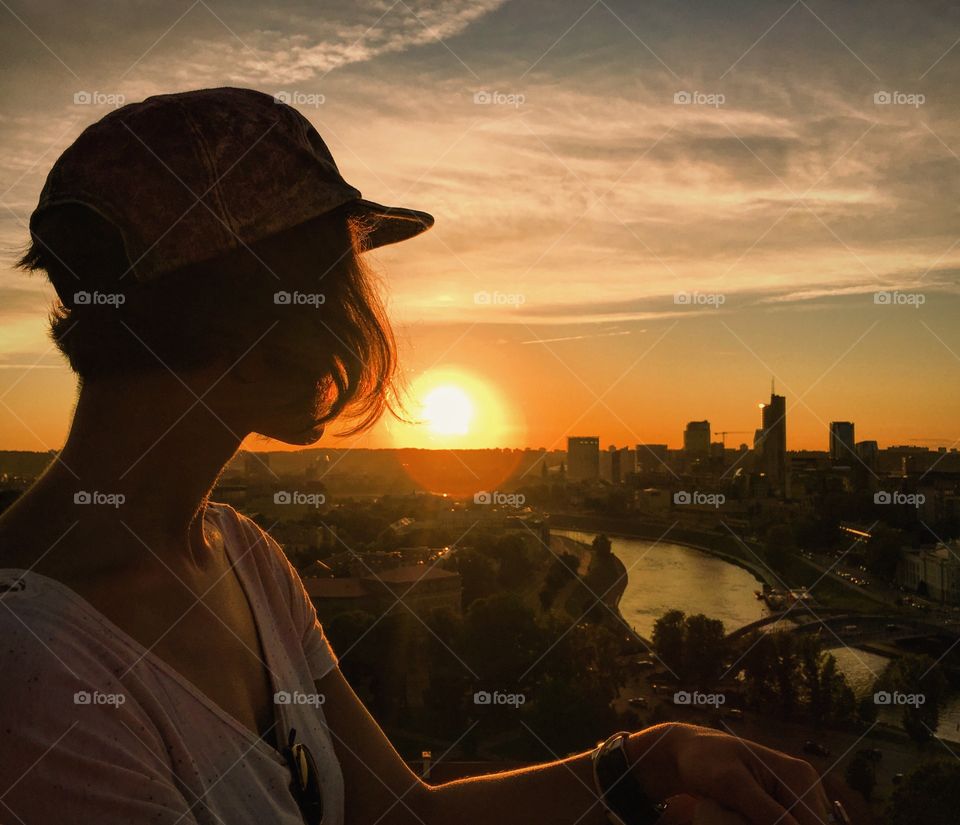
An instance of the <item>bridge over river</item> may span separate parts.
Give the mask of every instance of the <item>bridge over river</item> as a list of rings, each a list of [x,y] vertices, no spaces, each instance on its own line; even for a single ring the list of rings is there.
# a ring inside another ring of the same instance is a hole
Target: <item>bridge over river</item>
[[[765,627],[778,632],[822,635],[829,643],[837,642],[851,646],[862,644],[893,643],[904,640],[937,637],[952,640],[960,639],[960,627],[950,626],[896,614],[874,614],[852,613],[838,609],[819,609],[815,611],[800,602],[792,607],[744,626],[728,634],[728,640],[735,640]]]

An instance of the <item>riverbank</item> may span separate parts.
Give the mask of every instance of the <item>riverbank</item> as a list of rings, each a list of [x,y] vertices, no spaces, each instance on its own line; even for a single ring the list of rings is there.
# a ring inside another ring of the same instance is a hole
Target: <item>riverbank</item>
[[[595,593],[632,637],[649,649],[652,643],[636,631],[620,612],[620,602],[628,584],[628,573],[625,563],[612,551],[609,557],[611,572],[607,578],[613,583],[604,582],[594,589],[601,591]],[[551,534],[551,544],[557,554],[564,552],[576,555],[580,560],[578,573],[587,583],[593,552],[592,547],[586,543],[564,535]]]
[[[746,570],[761,582],[774,587],[782,587],[782,583],[772,571],[758,560],[753,560],[718,549],[716,544],[729,541],[729,535],[715,535],[704,533],[692,537],[693,530],[685,529],[676,531],[658,524],[625,526],[607,518],[576,514],[561,514],[550,514],[550,528],[597,533],[603,533],[610,537],[644,540],[653,542],[666,540],[665,534],[670,532],[669,543],[688,547],[712,555]],[[675,533],[681,533],[680,537],[675,537]]]

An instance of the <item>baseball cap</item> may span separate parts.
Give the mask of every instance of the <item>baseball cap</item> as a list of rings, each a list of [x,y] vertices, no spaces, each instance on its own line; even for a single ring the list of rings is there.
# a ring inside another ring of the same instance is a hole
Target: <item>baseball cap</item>
[[[245,88],[223,87],[154,96],[118,108],[84,130],[53,164],[30,220],[31,236],[42,241],[45,220],[58,206],[81,203],[118,228],[135,279],[147,283],[181,267],[214,258],[340,208],[363,219],[369,230],[363,239],[363,251],[406,240],[430,228],[435,220],[426,212],[384,205],[362,198],[360,191],[345,182],[326,144],[311,123],[297,109],[265,93]]]

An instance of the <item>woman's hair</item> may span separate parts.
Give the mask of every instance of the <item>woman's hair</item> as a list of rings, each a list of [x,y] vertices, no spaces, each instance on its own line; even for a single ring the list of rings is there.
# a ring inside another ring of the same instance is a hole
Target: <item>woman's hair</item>
[[[367,226],[340,209],[225,255],[171,272],[150,283],[137,282],[117,228],[87,207],[68,205],[51,214],[16,265],[24,271],[44,271],[58,294],[49,317],[51,338],[84,384],[108,377],[133,377],[146,371],[169,370],[175,373],[225,358],[231,366],[255,346],[266,347],[278,369],[314,376],[326,400],[320,421],[328,422],[341,417],[357,422],[340,435],[357,433],[370,427],[387,408],[396,415],[396,349],[393,334],[375,286],[375,277],[360,255]]]

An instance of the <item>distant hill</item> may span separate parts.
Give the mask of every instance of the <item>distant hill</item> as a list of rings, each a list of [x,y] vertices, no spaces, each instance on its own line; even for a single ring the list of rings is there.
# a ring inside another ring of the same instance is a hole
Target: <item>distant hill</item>
[[[6,474],[19,476],[34,477],[40,474],[47,466],[55,455],[54,451],[45,452],[25,451],[6,451],[0,450],[0,474]]]

